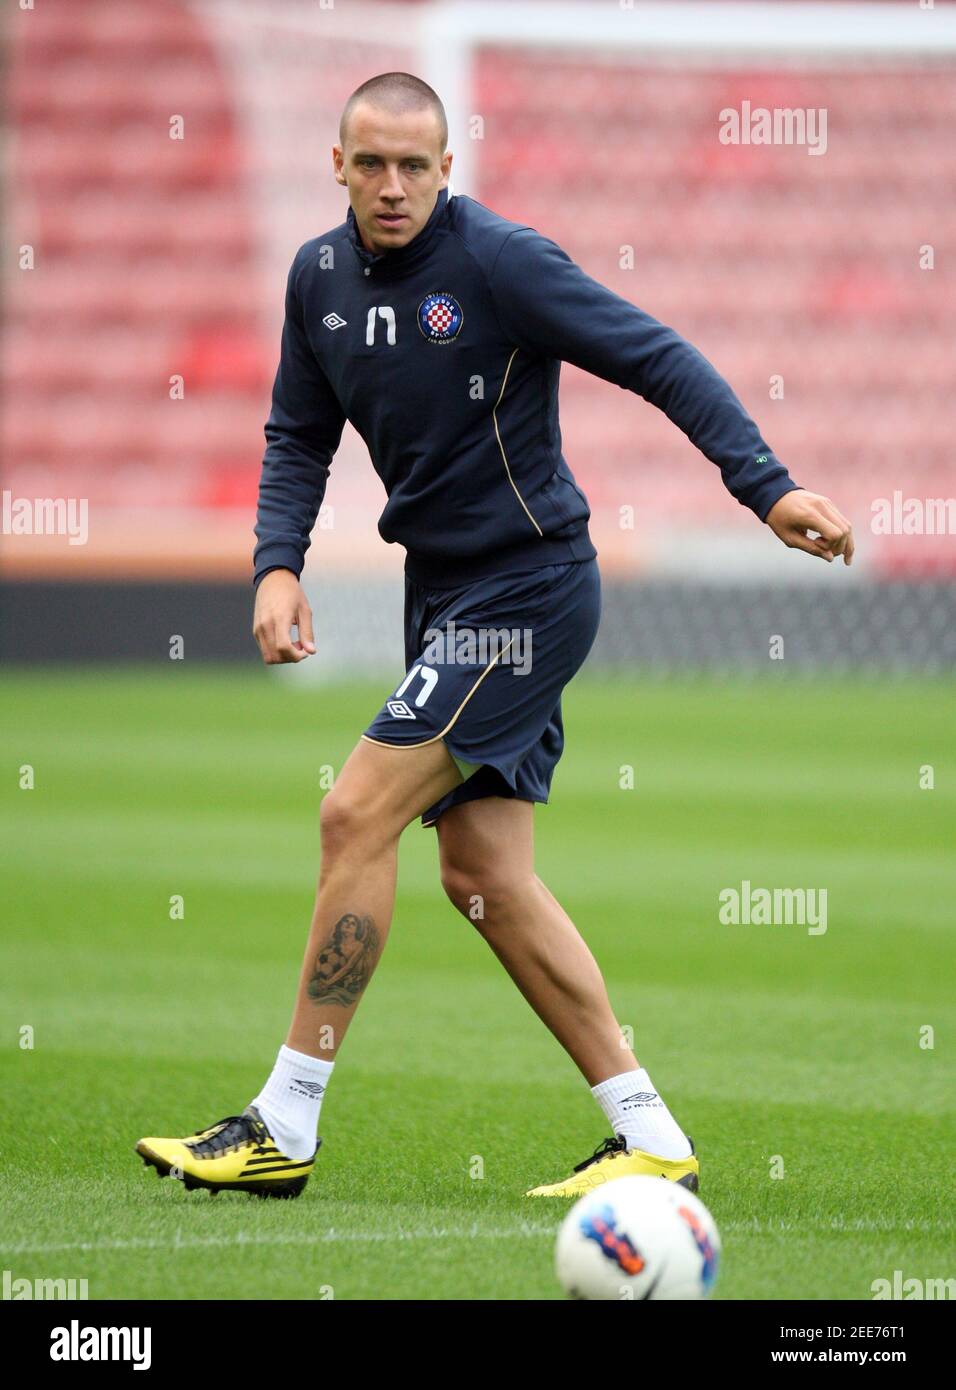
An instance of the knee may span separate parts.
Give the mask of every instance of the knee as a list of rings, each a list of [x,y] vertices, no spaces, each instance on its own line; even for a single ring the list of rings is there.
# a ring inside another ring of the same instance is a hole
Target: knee
[[[441,867],[441,880],[444,891],[456,909],[481,932],[487,921],[500,921],[507,914],[508,905],[514,896],[507,879],[491,866],[477,867],[443,860]]]
[[[340,856],[348,850],[370,845],[378,836],[382,829],[381,818],[376,816],[367,802],[355,796],[345,788],[335,787],[324,796],[320,806],[320,833],[323,861]]]
[[[465,916],[469,916],[476,892],[474,875],[464,867],[443,860],[441,866],[441,881],[443,889],[453,906]]]

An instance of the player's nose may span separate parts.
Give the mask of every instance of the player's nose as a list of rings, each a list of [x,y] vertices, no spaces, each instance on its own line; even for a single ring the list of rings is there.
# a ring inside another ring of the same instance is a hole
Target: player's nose
[[[387,169],[385,181],[379,191],[382,198],[391,201],[401,201],[404,197],[404,190],[398,172],[397,166]]]

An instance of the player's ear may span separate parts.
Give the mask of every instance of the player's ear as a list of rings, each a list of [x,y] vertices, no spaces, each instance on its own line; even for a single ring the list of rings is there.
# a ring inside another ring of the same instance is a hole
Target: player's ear
[[[341,185],[345,186],[347,182],[344,173],[344,156],[342,147],[334,144],[332,152],[333,166],[333,171],[336,182]]]
[[[440,186],[442,188],[446,187],[449,181],[453,160],[453,155],[451,151],[446,151],[441,161],[442,179]]]

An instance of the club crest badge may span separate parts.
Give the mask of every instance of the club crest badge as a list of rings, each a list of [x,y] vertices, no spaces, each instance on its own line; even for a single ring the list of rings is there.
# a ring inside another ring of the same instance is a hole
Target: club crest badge
[[[418,309],[418,323],[423,336],[432,343],[447,343],[457,337],[463,322],[463,312],[457,300],[447,293],[432,293],[423,300]]]

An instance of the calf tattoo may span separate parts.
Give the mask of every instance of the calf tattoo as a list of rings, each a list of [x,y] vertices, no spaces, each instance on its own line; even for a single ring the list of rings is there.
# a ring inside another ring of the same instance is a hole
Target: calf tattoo
[[[317,952],[307,990],[309,997],[317,1003],[335,1003],[348,1006],[356,1001],[368,983],[377,960],[379,947],[378,934],[370,916],[359,916],[353,913],[346,913],[336,922],[327,941]]]

